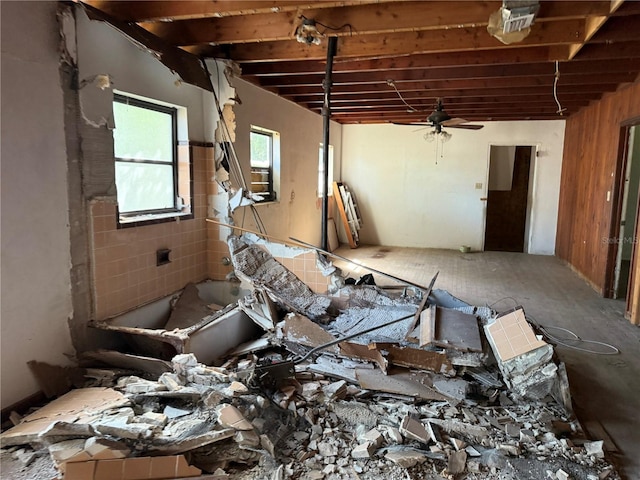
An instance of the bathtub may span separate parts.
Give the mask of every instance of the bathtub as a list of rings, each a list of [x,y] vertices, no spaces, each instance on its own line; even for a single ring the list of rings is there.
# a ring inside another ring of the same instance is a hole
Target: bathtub
[[[104,320],[90,322],[91,327],[119,333],[128,346],[128,353],[164,360],[169,360],[178,353],[194,353],[200,363],[217,366],[225,353],[242,343],[259,337],[265,332],[249,318],[237,305],[237,300],[251,292],[236,283],[221,281],[206,281],[197,285],[199,295],[205,302],[228,306],[219,312],[212,313],[190,327],[168,331],[163,328],[170,316],[172,302],[178,298],[180,291],[127,312]]]

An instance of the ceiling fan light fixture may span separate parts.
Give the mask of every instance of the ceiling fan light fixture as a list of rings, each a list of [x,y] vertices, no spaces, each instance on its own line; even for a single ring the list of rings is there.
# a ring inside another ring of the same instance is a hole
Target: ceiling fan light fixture
[[[430,143],[434,142],[436,139],[442,143],[448,142],[451,138],[452,134],[441,130],[441,131],[434,130],[424,134],[424,140]]]

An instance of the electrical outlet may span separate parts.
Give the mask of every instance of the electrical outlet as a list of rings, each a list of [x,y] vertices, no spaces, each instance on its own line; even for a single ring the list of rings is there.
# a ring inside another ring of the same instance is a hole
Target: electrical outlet
[[[481,183],[475,183],[475,189],[482,189],[483,184]]]

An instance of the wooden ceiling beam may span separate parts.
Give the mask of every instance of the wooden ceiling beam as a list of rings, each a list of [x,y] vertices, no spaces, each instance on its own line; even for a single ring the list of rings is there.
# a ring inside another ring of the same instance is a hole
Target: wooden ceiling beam
[[[562,120],[568,117],[569,113],[562,116],[554,112],[531,114],[527,114],[524,117],[517,112],[511,112],[493,115],[491,114],[470,114],[463,117],[468,121],[474,123],[480,123],[488,121],[527,120]],[[425,118],[396,114],[372,114],[368,115],[356,116],[341,115],[337,115],[332,119],[340,123],[381,123],[404,122],[416,122],[423,121]],[[449,133],[454,133],[456,129],[448,129]],[[415,128],[420,128],[420,125],[416,125]],[[406,128],[411,128],[411,126],[406,126]]]
[[[516,49],[486,50],[478,51],[408,55],[399,57],[364,60],[347,60],[334,62],[333,73],[342,73],[364,71],[382,71],[447,67],[479,65],[504,65],[518,63],[525,63],[544,62],[549,60],[549,47],[527,47]],[[325,61],[304,61],[262,62],[240,64],[243,75],[265,76],[280,75],[296,75],[323,74],[325,70]]]
[[[545,96],[499,97],[474,98],[472,101],[467,99],[449,99],[446,104],[448,110],[454,108],[480,108],[485,105],[505,105],[512,106],[515,104],[525,104],[531,106],[544,106],[555,105],[555,101],[550,95]],[[348,109],[352,109],[356,110],[364,108],[391,107],[402,108],[407,111],[407,106],[398,99],[391,99],[387,98],[379,101],[373,101],[369,100],[361,101],[355,100],[340,102],[332,102],[332,111],[336,111]],[[419,99],[411,99],[407,102],[414,108],[421,111],[431,111],[435,109],[437,99],[434,97],[424,97]],[[589,99],[584,96],[579,95],[575,95],[570,97],[562,96],[563,103],[578,105],[588,103]],[[321,108],[324,103],[316,101],[305,102],[307,108],[314,109]],[[457,100],[467,100],[465,101],[455,101]]]
[[[446,96],[447,101],[447,105],[468,104],[482,104],[487,102],[496,103],[509,103],[511,104],[536,102],[553,101],[552,95],[547,92],[545,94],[535,93],[524,93],[520,94],[514,93],[510,95],[496,95],[495,92],[490,92],[486,95],[470,96]],[[417,92],[408,102],[410,105],[419,104],[428,104],[434,107],[438,98],[443,96],[436,94],[445,92],[425,92]],[[578,101],[584,99],[591,100],[601,95],[602,91],[598,90],[593,92],[563,93],[558,95],[562,101]],[[357,103],[355,104],[368,103],[375,104],[376,102],[370,98],[377,94],[363,94],[343,97],[345,103]],[[316,106],[323,103],[318,101],[318,97],[295,97],[296,101],[304,104],[308,106]],[[339,100],[332,99],[332,105],[339,105],[343,102]],[[382,101],[388,101],[392,99],[387,98]]]
[[[463,96],[484,96],[484,93],[474,95],[473,92],[489,92],[485,95],[492,95],[492,91],[497,96],[513,92],[523,92],[523,94],[535,94],[540,95],[551,94],[550,85],[536,86],[510,87],[479,86],[478,88],[438,89],[429,88],[422,81],[405,87],[407,91],[422,92],[438,91],[444,94],[434,96],[446,96],[446,92],[459,92]],[[370,94],[377,95],[381,92],[394,92],[387,84],[371,84],[366,86],[358,85],[337,85],[332,91],[332,99],[344,95],[351,95]],[[618,83],[599,83],[595,82],[582,85],[558,86],[558,93],[582,93],[598,91],[610,91],[618,86]],[[298,87],[279,90],[279,94],[284,97],[294,97],[309,96],[314,97],[323,96],[322,90],[316,87]]]
[[[410,55],[394,58],[333,62],[333,73],[340,73],[366,71],[384,71],[481,65],[509,65],[525,63],[536,63],[556,60],[556,56],[550,54],[550,47],[532,47],[462,52]],[[266,62],[246,63],[240,64],[243,75],[263,76],[323,74],[325,70],[325,61],[286,61],[284,62]],[[592,44],[586,45],[573,60],[600,60],[634,58],[640,58],[640,42],[626,42]],[[564,57],[569,54],[565,50]]]
[[[292,12],[308,9],[331,8],[344,5],[357,5],[365,3],[379,3],[394,2],[399,0],[344,0],[340,1],[268,0],[219,0],[205,1],[199,0],[193,1],[189,0],[171,1],[162,0],[128,1],[98,0],[83,0],[83,2],[101,10],[122,21],[129,22],[175,21],[205,18],[218,18],[232,16],[285,12]]]
[[[463,117],[470,113],[480,114],[483,113],[518,112],[556,112],[558,108],[556,103],[541,105],[538,104],[534,105],[524,104],[516,105],[487,103],[483,105],[470,107],[446,105],[446,110],[449,115],[453,117]],[[332,107],[332,114],[357,115],[364,113],[389,113],[393,112],[404,113],[408,113],[406,107],[404,109],[399,106],[368,106],[355,109],[346,107],[342,109]],[[574,111],[583,106],[587,105],[589,101],[583,101],[578,103],[566,102],[562,102],[562,107]],[[428,108],[418,110],[425,119],[433,110],[433,108]],[[322,106],[310,106],[308,109],[317,112],[321,110]]]
[[[159,23],[143,23],[143,27],[172,43],[181,45],[249,43],[292,39],[295,29],[301,22],[300,16],[315,20],[320,31],[324,31],[333,36],[347,36],[446,28],[456,28],[481,24],[486,25],[490,14],[501,6],[501,2],[488,2],[462,1],[454,3],[448,2],[399,2],[390,4],[343,6],[333,8],[311,9],[237,17],[230,17]],[[338,27],[349,24],[351,28],[336,29]]]
[[[332,76],[333,85],[363,84],[372,83],[385,83],[389,80],[395,82],[397,87],[401,90],[401,82],[442,80],[452,82],[457,80],[476,81],[483,79],[513,80],[526,79],[524,83],[546,84],[553,81],[555,67],[552,62],[547,63],[512,65],[457,67],[435,69],[382,71],[351,73],[337,73]],[[627,74],[632,73],[631,80],[635,77],[636,72],[640,71],[640,58],[635,59],[613,60],[606,62],[593,61],[560,63],[559,68],[561,78],[567,83],[584,83],[593,76],[600,77],[604,75],[622,74],[627,76],[622,81],[629,81]],[[309,75],[305,76],[262,77],[259,81],[260,85],[267,87],[305,86],[322,85],[324,75]]]
[[[625,16],[611,16],[608,20],[589,41],[594,44],[601,43],[608,43],[610,44],[619,42],[640,41],[640,14]],[[634,4],[639,2],[630,2]]]
[[[446,98],[450,99],[457,98],[480,97],[493,97],[497,96],[508,97],[518,97],[533,95],[533,96],[548,95],[550,98],[554,93],[547,87],[530,87],[526,88],[490,88],[479,90],[425,90],[424,93],[425,98]],[[618,84],[594,85],[581,85],[573,87],[570,91],[558,93],[558,97],[562,100],[566,97],[574,95],[583,95],[588,98],[597,98],[604,92],[612,92],[617,89]],[[314,101],[318,96],[296,96],[291,98],[297,103],[305,103]],[[373,95],[370,93],[363,95]]]
[[[357,5],[328,8],[315,8],[263,13],[243,16],[226,16],[218,18],[206,18],[167,22],[147,22],[140,24],[153,33],[176,45],[227,44],[273,41],[291,39],[302,15],[317,22],[319,30],[333,36],[350,36],[426,30],[455,29],[463,27],[486,27],[490,15],[501,7],[501,2],[483,2],[463,0],[457,1],[401,2]],[[556,1],[542,6],[535,22],[540,22],[582,18],[594,16],[601,18],[609,13],[609,3],[605,1],[597,2],[579,2]],[[351,27],[338,28],[347,25]]]
[[[375,58],[393,57],[410,54],[517,48],[529,46],[539,46],[574,43],[583,39],[585,32],[584,20],[565,20],[556,22],[542,22],[534,24],[530,35],[515,46],[504,45],[488,34],[485,27],[470,27],[447,30],[406,32],[375,35],[363,35],[341,38],[338,42],[336,61],[343,59],[364,57]],[[326,56],[326,42],[320,46],[303,44],[293,41],[277,41],[251,44],[226,45],[222,47],[210,47],[204,50],[194,49],[186,49],[194,53],[221,58],[230,58],[238,62],[301,60],[323,60]]]

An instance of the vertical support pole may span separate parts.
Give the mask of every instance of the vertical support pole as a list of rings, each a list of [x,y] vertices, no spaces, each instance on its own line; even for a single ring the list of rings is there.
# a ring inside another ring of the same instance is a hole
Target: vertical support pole
[[[332,74],[333,60],[337,50],[337,37],[329,37],[327,49],[327,60],[325,74],[325,78],[323,82],[324,100],[322,109],[323,123],[323,167],[324,171],[323,186],[321,230],[321,246],[322,250],[328,251],[328,233],[327,229],[328,217],[328,194],[329,182],[328,178],[329,172],[329,147],[330,119],[331,115],[330,104],[330,98],[332,82]]]

